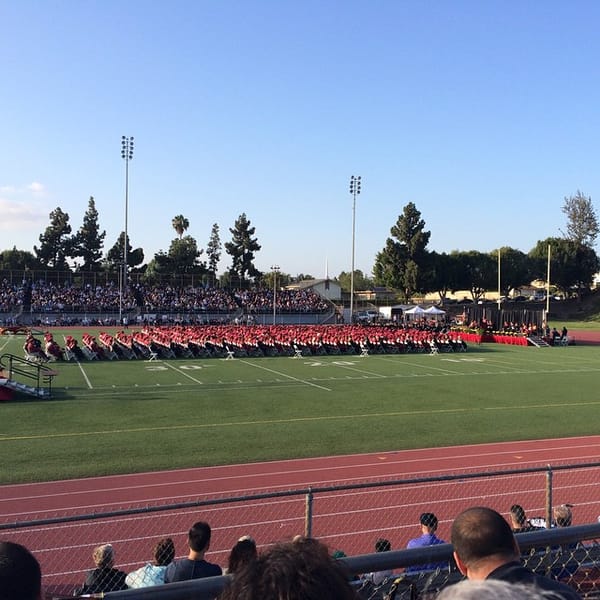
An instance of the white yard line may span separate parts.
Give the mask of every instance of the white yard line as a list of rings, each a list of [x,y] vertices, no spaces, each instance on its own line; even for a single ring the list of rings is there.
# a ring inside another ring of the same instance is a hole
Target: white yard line
[[[388,377],[387,375],[383,375],[351,366],[349,365],[337,364],[334,366],[345,369],[362,374],[373,377],[387,379]]]
[[[77,360],[77,364],[87,384],[89,389],[93,389],[93,387],[88,377],[83,368],[81,363],[78,361]]]
[[[273,370],[258,364],[251,363],[243,360],[237,359],[244,364],[249,365],[253,367],[262,369],[269,372],[279,376],[285,377],[294,381],[315,387],[322,390],[328,391],[332,391],[331,389],[305,380],[294,377],[285,373]]]
[[[201,385],[204,385],[202,381],[195,379],[195,378],[170,364],[166,362],[163,362],[163,364],[178,373]]]

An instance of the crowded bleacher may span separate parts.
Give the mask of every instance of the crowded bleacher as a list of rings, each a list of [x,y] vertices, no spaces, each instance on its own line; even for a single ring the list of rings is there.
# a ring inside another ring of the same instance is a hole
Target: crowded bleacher
[[[274,295],[272,290],[229,290],[191,286],[181,287],[137,284],[122,290],[115,284],[77,286],[67,283],[57,285],[43,281],[15,283],[4,279],[0,285],[0,311],[9,311],[27,305],[32,313],[48,313],[65,311],[77,313],[112,312],[120,310],[129,311],[139,309],[148,312],[230,312],[241,309],[249,313],[267,313],[273,310]],[[276,310],[281,313],[320,313],[331,309],[330,303],[312,290],[277,291],[275,302]],[[30,291],[29,303],[26,297]]]

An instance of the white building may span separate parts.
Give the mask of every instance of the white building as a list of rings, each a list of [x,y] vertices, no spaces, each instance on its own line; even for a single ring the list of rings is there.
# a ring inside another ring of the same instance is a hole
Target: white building
[[[309,289],[317,293],[321,296],[329,300],[336,302],[341,300],[341,287],[338,283],[333,281],[330,279],[314,279],[310,280],[305,280],[285,286],[287,290],[305,290]]]

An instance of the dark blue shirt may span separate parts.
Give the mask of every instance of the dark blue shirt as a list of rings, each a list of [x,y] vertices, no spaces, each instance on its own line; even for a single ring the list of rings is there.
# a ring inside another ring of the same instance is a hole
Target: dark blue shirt
[[[192,560],[188,558],[184,558],[175,561],[168,565],[164,579],[165,583],[169,583],[222,575],[222,570],[220,566],[208,562],[204,560]]]

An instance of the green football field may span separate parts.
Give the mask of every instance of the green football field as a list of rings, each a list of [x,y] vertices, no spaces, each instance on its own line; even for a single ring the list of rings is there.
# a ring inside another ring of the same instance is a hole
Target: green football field
[[[414,354],[285,358],[137,360],[70,363],[57,363],[53,399],[40,400],[21,395],[1,404],[0,446],[3,456],[0,483],[35,481],[196,466],[497,441],[598,434],[595,415],[599,404],[600,346],[575,346],[543,349],[489,344],[469,347],[468,352],[456,354]],[[22,355],[23,336],[0,337],[0,354]],[[63,340],[60,332],[54,331],[55,340]],[[81,332],[68,331],[80,340]]]

